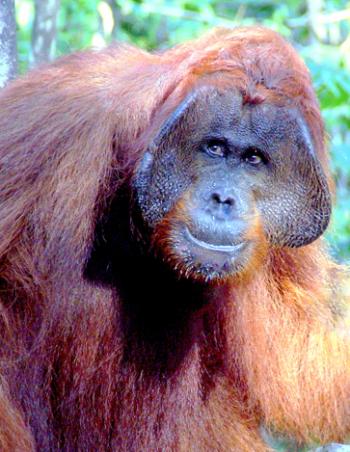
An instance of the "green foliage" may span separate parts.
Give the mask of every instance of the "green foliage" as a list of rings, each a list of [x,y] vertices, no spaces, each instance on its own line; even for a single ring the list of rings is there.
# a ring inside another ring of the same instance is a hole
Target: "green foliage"
[[[99,18],[97,12],[98,0],[77,0],[73,1],[63,1],[58,18],[58,28],[59,32],[57,36],[57,51],[58,55],[68,53],[74,50],[83,49],[89,47],[92,43],[91,38],[98,28]]]
[[[17,35],[17,40],[19,69],[21,73],[25,72],[28,67],[29,61],[29,56],[31,48],[31,34],[33,22],[34,12],[34,6],[33,1],[29,0],[21,0],[18,5],[16,4]]]
[[[150,50],[165,48],[196,36],[208,29],[217,26],[224,26],[228,27],[261,23],[280,32],[295,45],[309,66],[319,98],[329,137],[329,145],[332,157],[332,168],[336,177],[337,189],[337,200],[328,238],[338,258],[350,258],[350,82],[350,15],[339,18],[332,16],[334,12],[338,13],[350,8],[350,0],[318,0],[313,3],[299,0],[288,0],[281,2],[274,0],[177,0],[105,0],[62,0],[58,20],[57,55],[88,47],[107,44],[114,38],[132,43]],[[30,50],[30,37],[34,11],[33,0],[16,0],[18,27],[18,40],[20,67],[22,73],[27,69]],[[310,3],[320,7],[321,16],[312,22]]]

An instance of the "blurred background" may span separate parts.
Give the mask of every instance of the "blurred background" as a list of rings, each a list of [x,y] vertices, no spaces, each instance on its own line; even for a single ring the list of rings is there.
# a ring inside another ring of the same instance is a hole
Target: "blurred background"
[[[162,49],[197,36],[210,28],[218,26],[229,27],[259,23],[272,28],[282,34],[295,46],[310,68],[326,125],[332,159],[332,167],[337,186],[337,200],[332,222],[327,236],[335,256],[340,260],[350,260],[350,0],[287,0],[283,1],[263,0],[243,0],[239,1],[221,0],[74,0],[16,0],[15,7],[17,30],[18,67],[21,74],[32,67],[78,49],[104,46],[115,40],[126,41],[149,50]]]

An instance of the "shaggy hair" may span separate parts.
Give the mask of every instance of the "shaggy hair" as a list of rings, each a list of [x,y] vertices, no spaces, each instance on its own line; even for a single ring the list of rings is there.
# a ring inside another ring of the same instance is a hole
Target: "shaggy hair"
[[[206,294],[211,303],[172,318],[164,309],[156,313],[162,299],[197,296],[181,286],[175,294],[161,293],[156,276],[136,264],[131,276],[144,293],[143,319],[158,331],[151,340],[143,340],[138,333],[139,326],[125,307],[119,286],[89,279],[86,270],[101,219],[109,215],[114,195],[126,185],[151,137],[196,83],[210,76],[220,86],[233,80],[246,103],[274,102],[294,106],[301,112],[310,130],[318,158],[330,182],[323,124],[307,70],[293,49],[274,32],[258,27],[214,31],[199,39],[162,53],[151,54],[127,45],[69,55],[48,66],[34,70],[0,92],[0,311],[1,333],[0,364],[0,449],[6,451],[224,451],[269,450],[258,434],[261,423],[304,441],[342,441],[350,431],[350,397],[349,298],[344,289],[348,274],[328,257],[321,239],[299,249],[269,247],[263,257],[253,262],[246,278],[233,278],[218,286],[208,286]]]

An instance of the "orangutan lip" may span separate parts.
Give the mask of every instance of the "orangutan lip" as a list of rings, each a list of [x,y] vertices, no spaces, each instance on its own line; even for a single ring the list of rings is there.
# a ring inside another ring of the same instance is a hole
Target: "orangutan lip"
[[[199,239],[198,239],[191,234],[190,230],[186,227],[185,227],[184,231],[187,239],[194,244],[201,248],[203,248],[207,250],[214,251],[229,253],[234,253],[238,251],[244,246],[243,242],[233,245],[219,245],[206,242]]]

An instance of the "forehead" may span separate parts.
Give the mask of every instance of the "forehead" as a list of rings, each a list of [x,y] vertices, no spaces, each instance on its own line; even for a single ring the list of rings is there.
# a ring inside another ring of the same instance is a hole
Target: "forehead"
[[[199,98],[194,107],[189,122],[193,126],[191,135],[194,141],[207,138],[225,138],[234,145],[241,146],[261,146],[268,147],[271,151],[281,143],[307,147],[312,153],[312,144],[308,129],[299,111],[294,106],[273,104],[267,100],[260,104],[243,104],[242,95],[236,92],[227,90],[222,92],[217,91]]]

